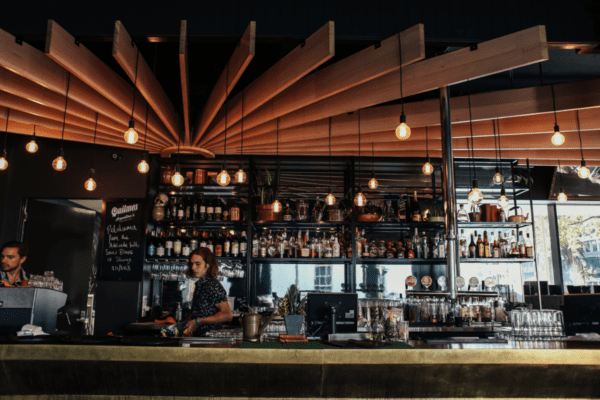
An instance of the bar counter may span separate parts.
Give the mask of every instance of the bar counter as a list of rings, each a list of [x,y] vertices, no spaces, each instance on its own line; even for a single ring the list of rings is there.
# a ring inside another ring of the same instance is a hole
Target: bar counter
[[[470,345],[481,348],[465,349],[447,349],[453,345],[410,341],[414,349],[391,350],[379,349],[239,349],[239,344],[209,345],[188,348],[46,344],[35,345],[7,344],[0,345],[1,376],[0,395],[15,398],[37,398],[51,395],[55,398],[107,398],[121,396],[149,396],[144,398],[162,398],[184,396],[326,398],[595,398],[600,395],[600,342],[565,342],[564,349],[540,350],[515,349],[508,345]]]

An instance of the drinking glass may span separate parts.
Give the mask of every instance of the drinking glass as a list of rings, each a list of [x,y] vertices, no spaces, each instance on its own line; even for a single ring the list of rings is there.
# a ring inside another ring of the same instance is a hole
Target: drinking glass
[[[403,342],[407,342],[409,338],[409,322],[405,321],[398,321],[397,323],[398,335],[398,339]]]
[[[54,272],[52,271],[45,271],[44,273],[44,277],[53,278],[54,276]]]

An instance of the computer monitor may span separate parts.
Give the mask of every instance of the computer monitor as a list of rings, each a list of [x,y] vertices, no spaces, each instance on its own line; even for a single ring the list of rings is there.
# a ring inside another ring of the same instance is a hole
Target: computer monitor
[[[307,313],[307,334],[320,337],[330,333],[334,333],[331,323],[332,319],[332,305],[335,309],[335,333],[357,333],[358,297],[357,293],[308,293],[306,309]]]

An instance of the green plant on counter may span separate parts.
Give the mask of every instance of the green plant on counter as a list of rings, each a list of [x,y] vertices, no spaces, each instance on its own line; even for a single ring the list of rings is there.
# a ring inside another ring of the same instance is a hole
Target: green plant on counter
[[[300,292],[297,286],[293,284],[287,291],[285,296],[282,300],[279,309],[279,313],[282,315],[306,315],[304,307],[307,299],[306,296],[301,299],[300,296]]]
[[[280,173],[279,168],[276,173],[272,175],[270,171],[265,169],[264,172],[257,170],[255,171],[256,181],[257,185],[255,195],[259,200],[259,204],[270,204],[274,202],[277,197],[278,188],[280,177]]]

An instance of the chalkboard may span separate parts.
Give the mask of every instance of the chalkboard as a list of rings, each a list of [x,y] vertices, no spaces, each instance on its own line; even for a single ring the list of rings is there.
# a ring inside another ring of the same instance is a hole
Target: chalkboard
[[[105,203],[103,219],[103,242],[101,275],[103,279],[114,280],[141,280],[143,272],[143,259],[144,255],[143,242],[145,233],[143,200],[135,201],[110,202]]]

